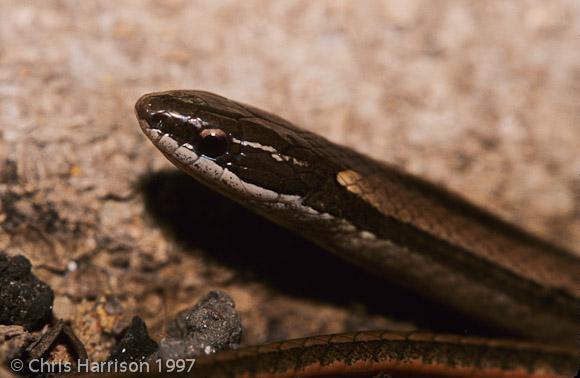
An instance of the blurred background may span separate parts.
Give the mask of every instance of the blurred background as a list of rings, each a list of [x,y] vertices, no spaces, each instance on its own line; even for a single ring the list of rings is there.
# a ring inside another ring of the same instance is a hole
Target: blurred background
[[[182,88],[207,90],[272,111],[327,138],[441,184],[537,234],[578,252],[580,240],[580,4],[577,0],[539,1],[258,1],[22,1],[0,0],[0,250],[29,257],[37,273],[56,293],[55,314],[71,322],[93,358],[102,359],[107,354],[114,335],[129,315],[138,314],[160,335],[166,320],[211,288],[223,289],[233,296],[241,313],[247,344],[314,334],[373,328],[449,328],[427,319],[409,319],[410,312],[384,305],[396,293],[377,288],[374,281],[358,286],[366,275],[342,265],[314,247],[264,223],[179,175],[143,136],[134,117],[133,104],[145,92]],[[411,306],[424,306],[418,298]]]

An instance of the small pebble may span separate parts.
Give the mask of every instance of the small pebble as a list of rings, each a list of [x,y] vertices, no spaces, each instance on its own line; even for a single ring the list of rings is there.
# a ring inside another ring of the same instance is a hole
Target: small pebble
[[[146,325],[140,317],[137,316],[133,317],[131,325],[125,330],[120,340],[111,353],[108,360],[123,362],[138,362],[144,360],[158,349],[158,344],[149,336]]]
[[[169,336],[160,342],[160,347],[154,357],[164,359],[179,359],[194,358],[201,355],[211,354],[221,350],[235,349],[240,343],[242,329],[240,317],[235,308],[235,304],[230,296],[220,291],[211,291],[192,308],[181,313],[170,326],[168,332]]]
[[[54,295],[51,288],[32,274],[30,261],[21,255],[10,257],[3,253],[0,253],[0,324],[7,325],[20,325],[28,329],[36,329],[47,323],[51,317]]]

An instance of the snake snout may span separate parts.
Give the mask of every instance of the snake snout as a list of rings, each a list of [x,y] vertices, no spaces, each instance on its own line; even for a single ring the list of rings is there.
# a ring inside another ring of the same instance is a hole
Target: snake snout
[[[142,119],[145,117],[147,109],[150,103],[150,94],[146,94],[142,96],[137,100],[137,101],[134,108],[136,116],[140,119]]]
[[[152,128],[155,123],[151,117],[156,113],[154,107],[154,94],[147,94],[140,97],[136,103],[134,108],[136,116],[137,117],[142,128],[144,130]]]

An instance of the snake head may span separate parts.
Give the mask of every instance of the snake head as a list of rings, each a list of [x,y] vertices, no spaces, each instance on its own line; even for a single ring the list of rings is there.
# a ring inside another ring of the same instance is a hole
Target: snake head
[[[274,115],[211,93],[199,91],[175,90],[144,95],[136,102],[135,111],[142,129],[156,147],[160,149],[170,161],[197,180],[240,202],[251,200],[274,203],[284,198],[296,199],[304,196],[307,191],[320,185],[320,171],[312,168],[320,165],[311,145],[315,136]]]

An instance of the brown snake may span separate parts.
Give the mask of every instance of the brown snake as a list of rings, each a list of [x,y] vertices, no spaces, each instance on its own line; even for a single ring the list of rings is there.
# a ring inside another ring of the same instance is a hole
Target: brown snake
[[[136,113],[143,131],[171,162],[197,180],[269,219],[294,231],[335,254],[380,276],[416,291],[472,318],[536,342],[531,344],[462,337],[419,334],[372,333],[314,338],[219,354],[211,360],[200,360],[198,370],[204,376],[346,376],[350,374],[404,376],[550,377],[572,375],[580,353],[573,347],[580,328],[580,259],[573,254],[532,236],[458,197],[434,185],[301,129],[275,115],[207,92],[195,91],[170,91],[145,95],[136,103]],[[561,345],[557,347],[546,346],[545,342]]]

